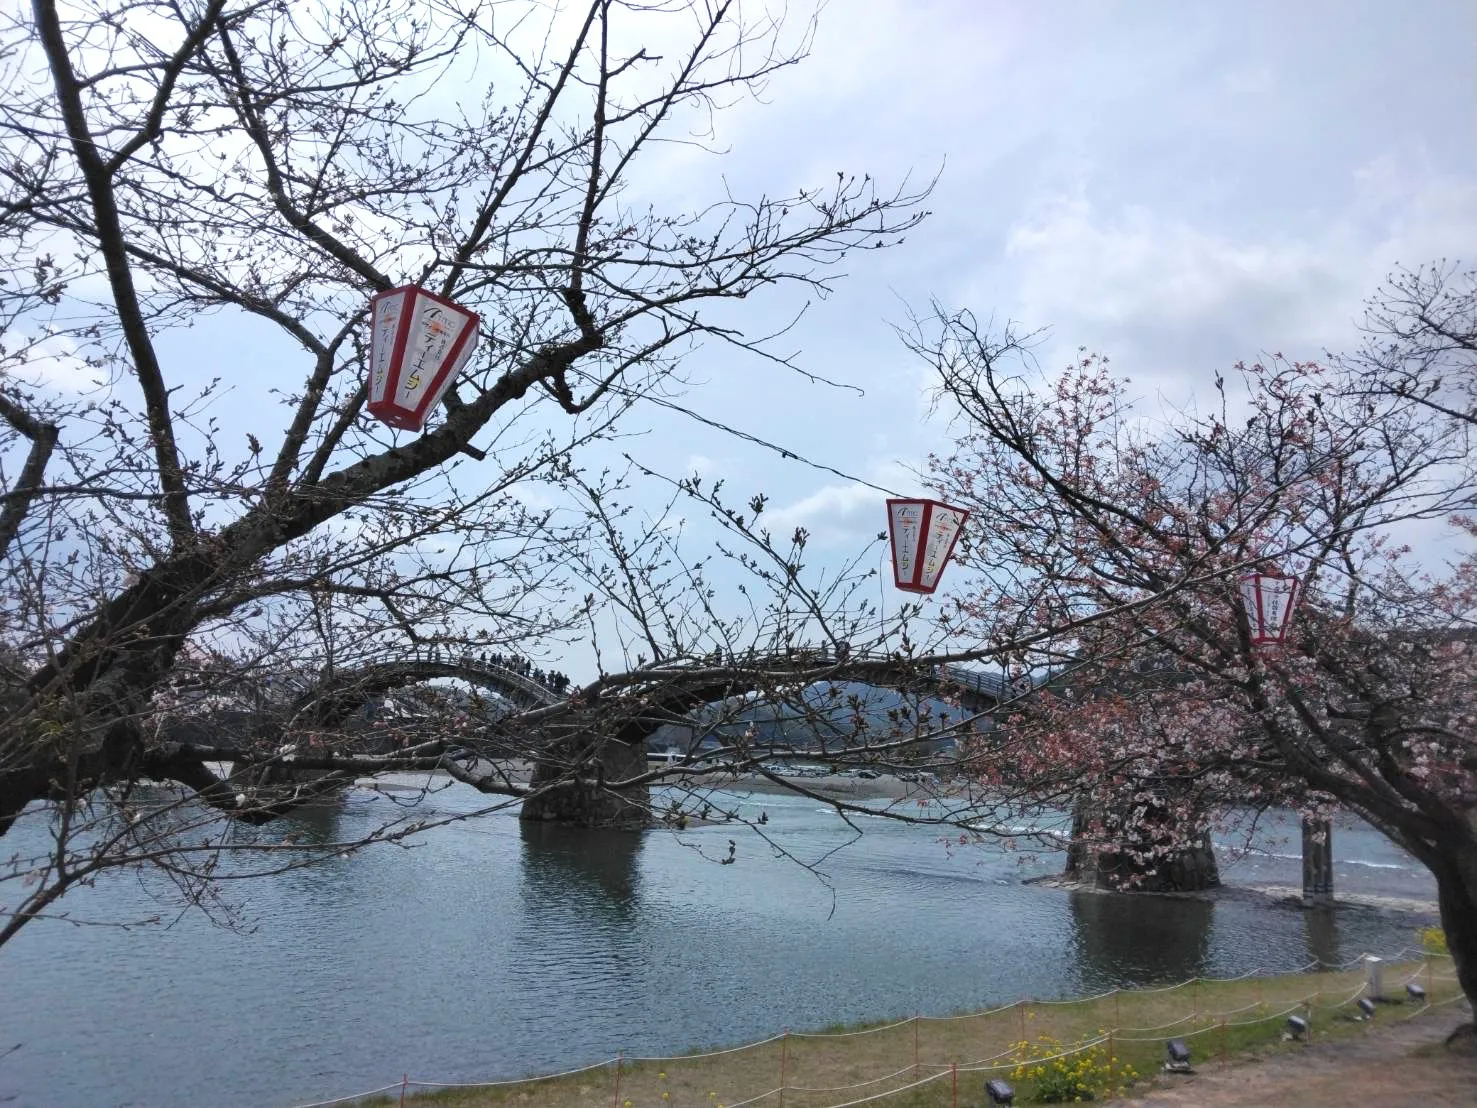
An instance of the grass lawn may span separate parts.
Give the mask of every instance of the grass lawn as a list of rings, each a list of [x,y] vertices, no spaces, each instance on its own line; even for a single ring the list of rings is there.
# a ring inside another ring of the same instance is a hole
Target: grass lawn
[[[982,1104],[984,1080],[1001,1077],[1016,1088],[1017,1103],[1039,1102],[1051,1092],[1113,1094],[1161,1066],[1167,1038],[1185,1038],[1199,1067],[1215,1066],[1243,1051],[1279,1043],[1292,1013],[1308,1019],[1312,1038],[1363,1034],[1371,1025],[1351,1020],[1366,982],[1363,967],[1348,970],[1214,981],[1200,980],[1168,988],[1116,991],[1102,996],[1062,1002],[1024,1002],[992,1011],[785,1035],[760,1043],[659,1060],[613,1062],[569,1075],[465,1088],[426,1089],[412,1082],[405,1100],[419,1108],[722,1108],[830,1108],[867,1099],[884,1108],[955,1108]],[[1422,1009],[1406,1000],[1405,981],[1414,979],[1426,987],[1430,1004],[1440,1004],[1460,995],[1448,958],[1437,956],[1384,967],[1384,991],[1393,1003],[1380,1004],[1372,1025],[1410,1017]],[[367,1105],[399,1104],[400,1089],[358,1102]]]

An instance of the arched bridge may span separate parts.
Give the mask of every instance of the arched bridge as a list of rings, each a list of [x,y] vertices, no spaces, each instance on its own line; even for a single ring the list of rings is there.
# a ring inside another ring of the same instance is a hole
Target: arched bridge
[[[664,722],[703,705],[757,692],[785,671],[814,673],[819,668],[836,667],[836,679],[857,681],[907,692],[951,696],[970,712],[985,713],[1029,689],[998,674],[958,665],[936,665],[922,670],[907,660],[884,654],[857,654],[838,658],[825,650],[798,650],[770,656],[750,655],[716,667],[713,680],[676,681],[647,700],[654,711],[626,718],[612,737],[629,744],[644,741]],[[455,657],[426,649],[408,654],[391,650],[359,660],[358,665],[326,675],[299,695],[287,714],[290,726],[339,727],[367,702],[398,688],[436,679],[460,679],[500,697],[521,711],[564,703],[568,696],[508,667],[471,654]],[[648,671],[653,684],[659,687],[682,673],[675,667]]]
[[[987,672],[959,665],[921,665],[909,659],[887,654],[848,654],[840,659],[822,650],[797,650],[769,656],[752,655],[712,664],[706,670],[689,662],[643,671],[650,684],[640,691],[640,709],[613,717],[608,726],[607,737],[632,746],[646,741],[662,726],[700,708],[800,680],[814,684],[829,682],[854,682],[918,695],[948,697],[972,714],[989,714],[1001,704],[1025,693],[1030,687]]]
[[[326,675],[298,696],[289,711],[290,726],[310,726],[328,729],[338,727],[367,702],[395,689],[435,679],[460,679],[500,697],[520,710],[555,705],[566,697],[539,682],[508,667],[471,655],[453,657],[429,650],[410,653],[389,651],[360,660],[356,666]]]
[[[1019,678],[1013,681],[997,673],[972,669],[961,665],[942,665],[934,667],[940,691],[957,693],[964,706],[974,711],[987,711],[1030,691],[1032,684],[1029,678]]]
[[[780,654],[705,659],[686,658],[644,668],[586,688],[577,701],[507,666],[468,654],[457,657],[426,650],[407,655],[393,651],[361,660],[357,666],[330,674],[298,696],[289,713],[289,728],[339,729],[365,704],[399,687],[435,679],[460,679],[486,690],[514,705],[514,715],[545,707],[531,733],[520,737],[521,756],[534,758],[533,795],[523,806],[523,819],[552,820],[586,826],[642,826],[649,810],[648,788],[643,784],[619,793],[605,788],[602,781],[637,778],[645,771],[646,743],[659,728],[705,706],[759,693],[830,682],[856,682],[918,695],[949,697],[970,713],[985,714],[1026,690],[997,675],[959,665],[924,665],[902,656],[795,647]],[[571,767],[585,767],[590,771],[571,774]]]
[[[649,814],[649,788],[646,784],[618,791],[604,788],[600,780],[638,777],[645,770],[646,742],[665,724],[679,723],[703,707],[771,690],[777,697],[792,697],[801,687],[852,682],[928,696],[947,696],[969,712],[985,715],[1026,690],[992,674],[957,665],[925,665],[905,657],[890,655],[867,656],[847,651],[840,658],[818,650],[791,650],[779,655],[704,660],[686,659],[623,676],[607,708],[602,706],[605,690],[590,689],[580,712],[570,711],[567,733],[550,744],[536,765],[532,783],[550,788],[523,803],[523,820],[549,820],[583,826],[642,827]],[[586,779],[563,784],[559,779],[561,768],[572,765],[599,764],[595,784]]]

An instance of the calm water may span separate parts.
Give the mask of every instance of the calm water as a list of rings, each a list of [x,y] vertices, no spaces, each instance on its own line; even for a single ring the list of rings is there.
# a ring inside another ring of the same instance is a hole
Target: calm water
[[[993,847],[947,850],[932,832],[867,818],[864,838],[833,854],[851,835],[836,815],[803,798],[769,795],[743,799],[744,812],[768,811],[772,839],[817,875],[747,833],[716,826],[682,834],[590,835],[521,826],[511,815],[436,831],[415,849],[387,848],[243,887],[247,931],[225,931],[192,912],[166,928],[79,928],[42,920],[0,951],[0,1104],[57,1106],[273,1106],[352,1093],[400,1079],[467,1081],[562,1069],[626,1053],[646,1056],[763,1037],[783,1028],[983,1007],[1017,999],[1099,991],[1105,987],[1352,959],[1364,951],[1390,953],[1409,944],[1420,917],[1388,910],[1312,914],[1250,902],[1114,898],[1022,885],[1023,877],[1060,869],[1060,856],[1020,857]],[[1435,890],[1423,871],[1376,835],[1356,828],[1336,835],[1338,891],[1431,899]],[[1265,854],[1223,867],[1231,882],[1297,884],[1295,824],[1272,827]],[[114,919],[156,914],[161,904],[134,877],[68,898],[73,914]],[[390,801],[357,791],[336,806],[299,818],[301,834],[349,839],[370,825]],[[474,807],[475,798],[448,790],[431,799],[438,808]],[[718,866],[731,837],[737,841],[737,864]],[[4,846],[35,830],[17,826]]]

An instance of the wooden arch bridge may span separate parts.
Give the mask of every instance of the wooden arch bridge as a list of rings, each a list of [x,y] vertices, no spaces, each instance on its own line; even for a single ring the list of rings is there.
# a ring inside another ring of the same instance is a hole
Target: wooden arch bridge
[[[388,651],[358,660],[354,666],[324,674],[296,698],[286,715],[290,726],[308,726],[329,729],[340,726],[364,705],[396,689],[440,679],[460,679],[498,697],[519,711],[556,705],[568,699],[564,695],[510,667],[468,654],[456,658],[437,651],[423,650],[410,653]]]
[[[399,688],[444,679],[462,680],[506,702],[512,722],[530,713],[547,721],[542,738],[550,757],[535,761],[532,781],[534,796],[524,804],[523,818],[592,827],[644,827],[650,812],[649,787],[642,785],[619,792],[604,786],[604,780],[631,780],[646,772],[646,744],[659,728],[707,705],[743,697],[777,683],[853,681],[915,694],[947,696],[970,714],[988,714],[1030,690],[997,674],[961,665],[920,666],[906,658],[881,654],[836,656],[823,650],[796,650],[774,655],[750,655],[704,670],[700,659],[641,671],[649,681],[649,694],[637,697],[642,709],[601,716],[598,709],[574,707],[570,696],[489,657],[436,650],[388,651],[358,660],[356,665],[326,674],[296,697],[288,713],[289,728],[341,728],[361,707]],[[1303,823],[1303,901],[1306,906],[1332,902],[1331,826]],[[595,775],[568,773],[576,762],[594,767]]]
[[[641,673],[653,689],[647,700],[648,711],[627,719],[612,738],[628,744],[645,741],[663,724],[699,707],[758,692],[773,682],[797,678],[859,682],[906,692],[950,697],[970,713],[987,713],[1029,689],[995,674],[959,665],[917,666],[909,660],[886,654],[847,655],[843,661],[822,650],[802,650],[772,655],[750,655],[724,666],[713,666],[709,679],[700,665],[654,667]],[[352,666],[325,674],[297,696],[286,714],[289,726],[329,729],[341,726],[366,704],[397,689],[440,679],[459,679],[507,701],[514,713],[569,704],[570,695],[485,656],[421,650],[413,652],[386,651],[360,659]],[[676,680],[693,671],[697,680]]]
[[[901,656],[844,653],[840,658],[825,649],[803,648],[770,655],[751,654],[708,666],[701,658],[654,666],[624,677],[620,688],[592,686],[563,693],[489,657],[438,651],[384,652],[323,676],[297,696],[287,713],[287,733],[342,728],[359,710],[396,689],[442,679],[462,680],[507,702],[510,709],[503,719],[490,724],[486,750],[496,758],[516,749],[533,762],[533,795],[523,806],[523,818],[592,826],[638,826],[649,814],[649,787],[644,784],[617,791],[603,783],[641,778],[647,773],[647,743],[663,725],[679,722],[708,705],[730,702],[776,687],[852,681],[924,696],[947,696],[970,714],[985,714],[1024,691],[999,676],[962,666],[924,666]],[[500,742],[495,731],[528,730],[514,742]]]

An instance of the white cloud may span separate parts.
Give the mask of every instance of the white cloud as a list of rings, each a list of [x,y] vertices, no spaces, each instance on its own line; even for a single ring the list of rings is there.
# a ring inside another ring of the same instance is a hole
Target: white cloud
[[[765,514],[760,522],[778,538],[788,537],[796,527],[802,527],[809,533],[811,541],[822,546],[861,546],[885,524],[883,508],[884,494],[869,486],[853,484],[849,485],[828,485],[796,502]]]
[[[1477,256],[1477,181],[1446,176],[1416,162],[1381,158],[1353,172],[1354,189],[1347,204],[1291,227],[1265,227],[1261,234],[1241,233],[1138,205],[1107,206],[1090,200],[1087,190],[1045,198],[1009,229],[1004,262],[1018,274],[1012,315],[1029,323],[1051,323],[1055,337],[1046,355],[1058,359],[1083,344],[1110,355],[1120,369],[1141,382],[1153,381],[1170,399],[1182,400],[1213,371],[1269,351],[1305,359],[1354,344],[1362,302],[1396,263],[1414,264],[1444,254]]]
[[[707,479],[723,476],[716,460],[702,454],[693,454],[687,458],[684,468],[685,475],[694,475]]]
[[[772,345],[804,369],[862,390],[822,387],[714,341],[684,359],[682,373],[695,384],[679,401],[706,416],[860,480],[817,471],[662,409],[638,410],[617,439],[581,451],[581,465],[620,467],[623,452],[665,474],[726,478],[725,499],[737,506],[762,490],[773,498],[762,522],[780,539],[801,525],[811,532],[814,561],[857,553],[885,527],[880,485],[909,495],[926,487],[904,464],[948,447],[950,428],[927,416],[928,371],[903,350],[888,327],[937,296],[944,306],[1055,329],[1041,360],[1049,370],[1081,343],[1108,353],[1144,394],[1180,399],[1236,360],[1279,349],[1300,358],[1348,343],[1362,303],[1394,263],[1477,255],[1477,102],[1470,96],[1470,50],[1477,8],[1464,0],[1418,0],[1418,12],[1372,0],[1154,6],[1071,0],[1033,6],[999,0],[848,0],[823,7],[811,58],[716,117],[718,157],[683,141],[689,118],[636,165],[626,203],[666,213],[732,193],[743,201],[831,181],[838,170],[871,173],[885,185],[946,170],[928,205],[935,213],[897,249],[850,256],[831,298],[796,284],[774,286],[739,303],[708,305],[709,317],[756,335],[784,329],[809,298],[810,310]],[[239,385],[217,409],[224,444],[285,425],[269,387],[291,392],[306,370],[300,350],[262,335],[264,325],[220,312],[160,341],[170,387],[217,375]],[[488,80],[512,81],[484,54],[475,75],[460,67],[421,103],[427,114],[478,96]],[[650,12],[618,47],[641,43],[673,64],[692,23]],[[58,392],[92,383],[74,350],[56,344],[29,370]],[[545,8],[519,32],[536,46],[550,23],[562,43],[584,8]],[[560,507],[558,490],[532,483],[518,493],[531,508]],[[487,471],[468,463],[450,479],[474,489]],[[664,503],[671,489],[653,483],[642,509]]]
[[[788,537],[796,527],[806,528],[813,546],[835,548],[845,554],[859,551],[886,529],[885,501],[889,494],[886,489],[918,491],[921,482],[913,470],[922,468],[896,461],[873,470],[866,481],[827,484],[795,501],[767,511],[760,521],[777,537]]]
[[[90,364],[79,355],[74,340],[63,335],[32,336],[12,330],[4,336],[3,355],[0,359],[0,375],[8,375],[30,387],[70,397],[78,396],[107,388],[109,384],[105,370]]]

